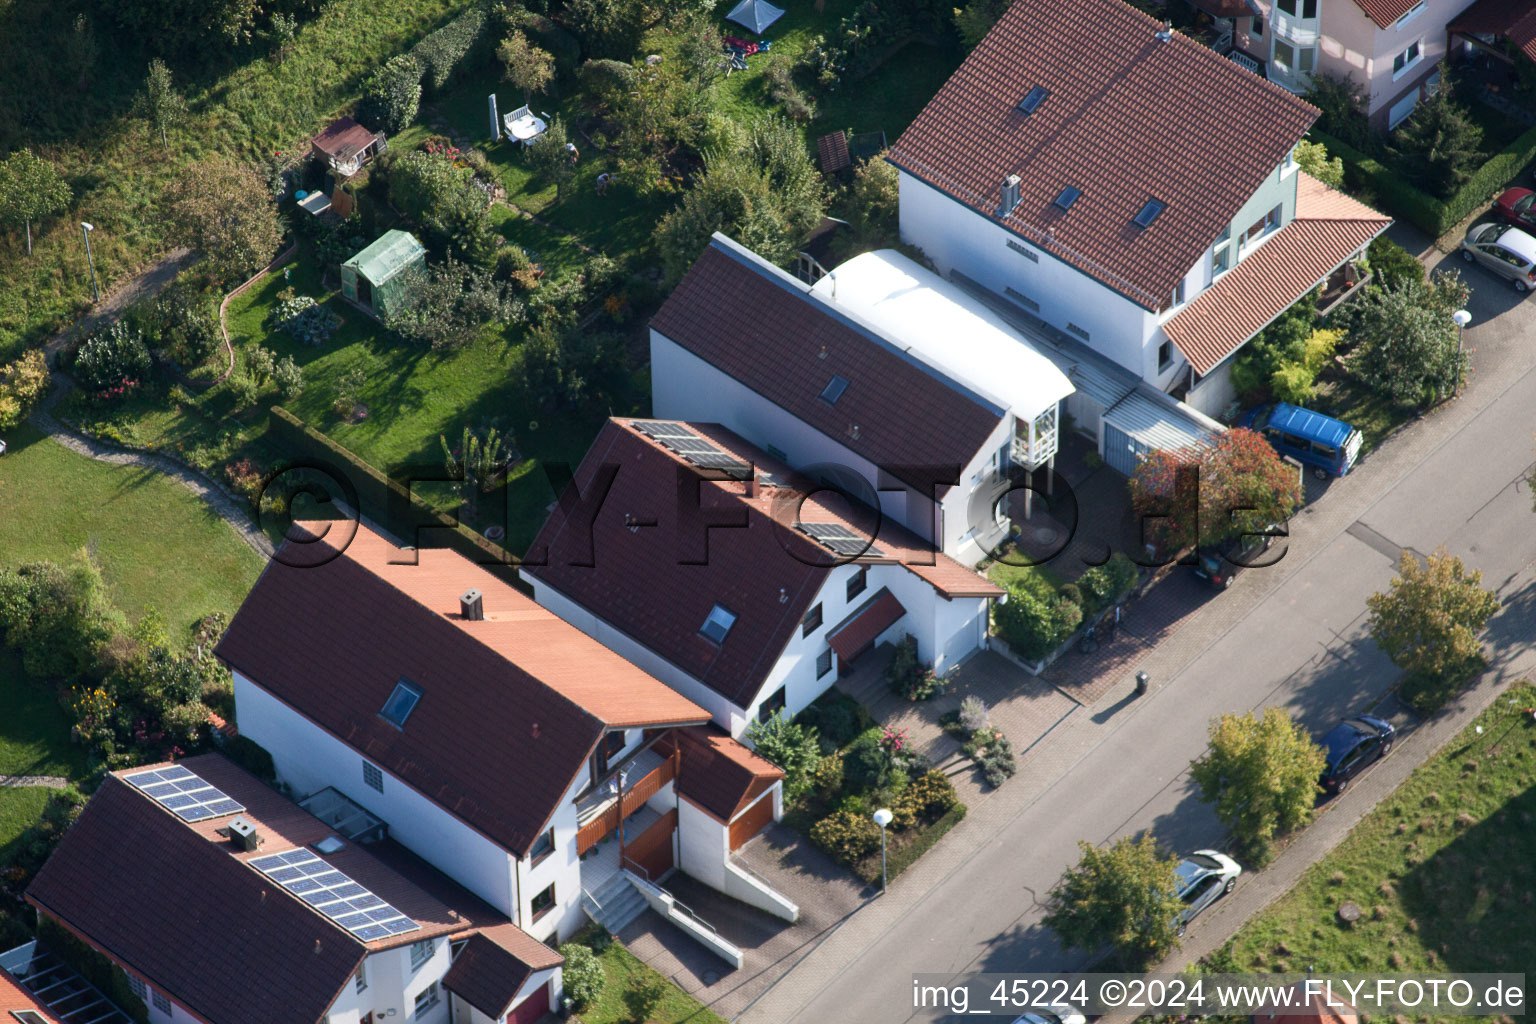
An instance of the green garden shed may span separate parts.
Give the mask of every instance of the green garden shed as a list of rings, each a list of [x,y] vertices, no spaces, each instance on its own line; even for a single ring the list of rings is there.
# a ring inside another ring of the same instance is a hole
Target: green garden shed
[[[341,265],[342,290],[345,297],[370,310],[379,317],[385,317],[410,305],[407,269],[425,266],[425,248],[412,234],[400,230],[390,230]]]

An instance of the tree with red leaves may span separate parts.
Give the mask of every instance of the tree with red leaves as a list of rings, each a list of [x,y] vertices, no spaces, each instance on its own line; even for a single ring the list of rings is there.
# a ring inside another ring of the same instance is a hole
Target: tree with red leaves
[[[1130,480],[1132,505],[1141,523],[1143,540],[1156,543],[1161,551],[1172,552],[1195,546],[1211,546],[1246,533],[1261,533],[1270,525],[1287,521],[1301,499],[1300,477],[1295,467],[1287,465],[1258,432],[1236,427],[1212,439],[1209,444],[1192,449],[1154,450],[1140,461]]]

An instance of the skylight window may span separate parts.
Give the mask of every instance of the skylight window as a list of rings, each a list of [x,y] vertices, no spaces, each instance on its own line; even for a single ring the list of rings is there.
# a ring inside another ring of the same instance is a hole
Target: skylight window
[[[1148,228],[1166,208],[1167,204],[1154,198],[1148,200],[1134,218],[1134,223],[1143,228]]]
[[[1018,105],[1018,110],[1027,115],[1033,114],[1048,96],[1050,92],[1042,86],[1034,85]]]
[[[736,615],[730,612],[721,605],[715,604],[711,610],[700,630],[700,633],[717,644],[721,644],[736,620]]]
[[[841,376],[834,375],[821,394],[821,399],[829,404],[835,405],[849,385],[849,381]]]
[[[1054,201],[1054,205],[1064,211],[1068,211],[1081,194],[1081,191],[1075,187],[1071,186],[1066,186],[1058,195]]]
[[[380,712],[381,716],[399,728],[403,728],[407,720],[422,696],[422,691],[408,680],[403,677],[397,684]]]

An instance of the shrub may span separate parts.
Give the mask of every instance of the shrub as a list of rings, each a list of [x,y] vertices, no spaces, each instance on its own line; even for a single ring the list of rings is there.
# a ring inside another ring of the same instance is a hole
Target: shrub
[[[76,353],[73,369],[74,375],[86,389],[99,394],[109,393],[118,394],[141,383],[150,370],[151,359],[148,349],[139,333],[119,321],[87,338]]]
[[[816,791],[825,798],[833,797],[842,787],[844,782],[844,768],[842,755],[834,752],[822,758],[812,777],[812,783]]]
[[[415,266],[404,271],[405,286],[414,297],[410,306],[393,312],[385,318],[386,325],[409,343],[430,346],[433,350],[440,351],[462,347],[496,326],[520,322],[525,314],[523,304],[509,295],[506,285],[494,280],[488,272],[450,258],[425,270]]]
[[[958,716],[959,723],[968,733],[972,733],[987,726],[989,722],[989,712],[985,702],[976,696],[971,695],[964,698],[961,703]]]
[[[601,963],[591,949],[575,942],[562,944],[557,950],[565,960],[562,971],[564,992],[578,1009],[583,1009],[595,1002],[601,994],[607,977]]]
[[[272,351],[258,345],[246,352],[245,360],[247,373],[259,385],[263,385],[272,379],[276,365],[276,358]]]
[[[845,864],[851,864],[877,849],[880,844],[880,830],[869,815],[857,814],[847,811],[837,811],[811,826],[810,839],[835,860]]]
[[[14,569],[0,569],[0,639],[21,655],[23,668],[35,678],[72,682],[93,669],[99,649],[122,627],[121,616],[112,606],[98,567],[83,548],[66,567],[47,562],[24,564]]]
[[[942,691],[942,685],[930,668],[919,661],[916,638],[908,633],[900,643],[886,671],[886,678],[892,690],[910,701],[925,700]]]
[[[975,760],[983,772],[988,784],[995,788],[1017,772],[1017,765],[1011,742],[999,731],[995,731],[979,745]]]
[[[882,153],[859,163],[848,189],[848,200],[851,207],[850,222],[857,234],[866,240],[899,240],[899,173]]]
[[[815,729],[804,727],[791,721],[780,711],[765,721],[754,721],[748,726],[746,737],[758,754],[785,771],[786,775],[785,785],[786,793],[792,798],[804,792],[821,760],[820,748]]]
[[[421,80],[423,71],[421,64],[408,53],[392,57],[383,65],[373,71],[363,83],[362,96],[357,109],[358,119],[369,128],[392,135],[400,132],[414,120],[417,114],[422,90]]]
[[[1004,603],[994,604],[992,613],[994,629],[1021,657],[1034,661],[1042,660],[1064,642],[1083,619],[1083,610],[1079,605],[1063,598],[1052,600],[1044,599],[1022,584],[1013,581],[1007,586],[1008,600]]]
[[[902,802],[909,806],[919,819],[932,820],[944,814],[958,803],[958,794],[952,782],[944,772],[937,770],[930,770],[912,780],[902,795]]]
[[[861,709],[856,702],[837,691],[829,691],[802,710],[796,719],[804,726],[816,729],[825,748],[836,749],[846,744],[856,736],[862,726],[859,713]]]
[[[1422,263],[1406,249],[1383,234],[1372,241],[1368,249],[1368,261],[1377,283],[1385,286],[1404,281],[1420,285],[1426,280],[1426,272]]]
[[[551,54],[555,60],[557,76],[569,76],[574,74],[581,59],[581,46],[575,36],[543,14],[523,12],[515,21],[515,27],[520,28],[535,45]]]
[[[279,300],[266,322],[268,327],[286,332],[301,344],[317,347],[322,346],[340,324],[341,318],[309,296],[296,296]]]
[[[488,20],[484,7],[476,5],[470,8],[442,27],[425,36],[410,50],[409,55],[420,66],[423,85],[434,91],[442,88],[483,36]]]
[[[221,347],[222,338],[211,305],[197,290],[195,280],[185,275],[144,310],[141,326],[149,347],[161,350],[180,365],[192,367],[202,364]]]
[[[844,755],[844,777],[852,787],[862,790],[881,787],[888,782],[893,765],[890,752],[882,745],[880,731],[869,730],[859,736],[849,747]]]
[[[627,60],[633,57],[639,49],[649,16],[648,5],[630,0],[570,0],[559,16],[580,41],[583,51],[588,57]]]
[[[0,429],[9,429],[20,423],[48,390],[50,378],[44,355],[40,350],[31,350],[15,361],[0,367]]]
[[[1124,553],[1116,552],[1104,565],[1092,567],[1076,582],[1081,596],[1081,605],[1085,616],[1092,616],[1111,603],[1130,588],[1136,578],[1136,567]]]
[[[272,377],[283,400],[291,400],[300,396],[304,389],[305,383],[302,369],[297,365],[292,356],[285,356],[274,368]]]
[[[259,398],[260,387],[252,377],[244,373],[235,373],[225,382],[225,389],[230,396],[236,410],[243,410],[255,405]]]

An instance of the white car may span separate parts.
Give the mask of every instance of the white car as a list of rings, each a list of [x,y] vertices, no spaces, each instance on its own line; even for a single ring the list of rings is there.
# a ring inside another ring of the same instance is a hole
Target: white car
[[[1086,1017],[1076,1008],[1066,1004],[1056,1004],[1048,1007],[1036,1009],[1017,1018],[1012,1024],[1086,1024]]]
[[[1181,862],[1175,869],[1179,887],[1179,896],[1185,905],[1177,920],[1178,933],[1182,935],[1189,922],[1219,898],[1231,892],[1243,870],[1232,858],[1216,851],[1208,849],[1197,851]]]

